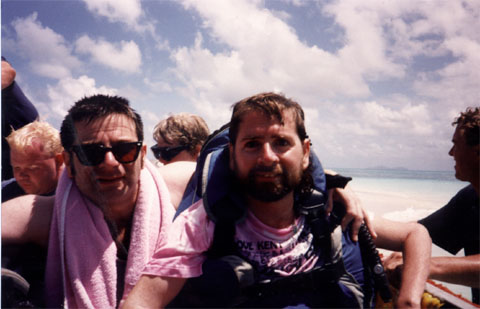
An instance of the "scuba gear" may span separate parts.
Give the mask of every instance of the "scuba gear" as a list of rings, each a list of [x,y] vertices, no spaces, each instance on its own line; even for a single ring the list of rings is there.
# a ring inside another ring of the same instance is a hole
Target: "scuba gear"
[[[207,253],[208,258],[203,267],[203,273],[201,277],[189,279],[184,289],[171,304],[171,306],[192,306],[188,299],[196,298],[196,305],[204,307],[249,306],[261,307],[306,304],[313,306],[327,306],[372,307],[374,295],[370,275],[375,272],[366,270],[372,268],[368,265],[362,266],[362,261],[372,261],[361,254],[379,255],[373,244],[361,252],[360,246],[349,239],[348,233],[342,234],[339,225],[343,216],[343,205],[335,204],[334,211],[328,216],[326,212],[327,199],[326,188],[344,187],[351,178],[325,175],[320,162],[312,150],[310,156],[313,191],[307,198],[297,199],[294,206],[303,217],[312,234],[315,251],[319,256],[317,264],[312,270],[300,274],[259,280],[255,270],[238,252],[234,239],[237,225],[245,219],[247,211],[242,199],[232,184],[233,176],[229,168],[228,124],[212,134],[202,148],[195,172],[177,211],[177,215],[201,198],[209,219],[215,223],[213,242]],[[218,297],[223,289],[227,291],[228,297]],[[361,233],[367,235],[369,231],[365,228]],[[375,284],[386,284],[376,279]],[[242,271],[238,271],[237,265],[242,265]],[[235,291],[227,285],[232,282]],[[364,276],[362,267],[369,276]],[[231,264],[232,259],[237,262]]]

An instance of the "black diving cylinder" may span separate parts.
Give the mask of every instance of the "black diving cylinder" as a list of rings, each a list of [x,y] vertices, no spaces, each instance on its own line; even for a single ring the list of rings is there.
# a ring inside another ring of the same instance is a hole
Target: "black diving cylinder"
[[[375,244],[369,231],[365,224],[362,224],[359,230],[359,243],[363,261],[364,261],[364,265],[368,266],[373,279],[375,288],[379,293],[383,301],[388,304],[392,299],[392,294],[389,285],[388,280],[377,249]],[[334,202],[332,213],[330,215],[330,223],[334,226],[338,226],[341,222],[342,219],[345,214],[345,208],[343,204]]]

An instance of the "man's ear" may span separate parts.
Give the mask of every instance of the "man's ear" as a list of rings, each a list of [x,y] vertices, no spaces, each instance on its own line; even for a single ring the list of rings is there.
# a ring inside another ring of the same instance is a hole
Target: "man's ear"
[[[66,169],[68,177],[72,179],[74,178],[73,165],[73,161],[72,163],[73,158],[71,156],[72,154],[66,151],[63,151],[62,154],[63,161],[65,164]]]
[[[199,156],[201,151],[202,145],[196,145],[195,148],[195,154],[194,158],[197,159],[198,159]]]
[[[64,162],[63,153],[57,153],[54,158],[55,160],[56,168],[58,169],[62,166]]]
[[[144,144],[143,143],[141,150],[140,157],[141,155],[141,169],[143,169],[145,164],[146,156],[147,146]]]
[[[303,151],[302,166],[303,170],[306,170],[308,168],[309,164],[310,146],[310,141],[308,138],[303,141],[303,146],[302,144]]]
[[[229,142],[229,166],[232,171],[234,170],[234,159],[233,155],[234,151],[234,147],[231,142],[230,144]]]

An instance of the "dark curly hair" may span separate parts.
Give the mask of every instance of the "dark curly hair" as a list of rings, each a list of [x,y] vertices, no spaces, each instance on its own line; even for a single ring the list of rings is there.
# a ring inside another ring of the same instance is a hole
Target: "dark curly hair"
[[[460,116],[456,118],[452,124],[453,126],[457,125],[460,129],[464,130],[464,134],[466,141],[467,145],[474,146],[479,144],[480,122],[480,107],[471,108],[473,107],[468,107],[465,112],[461,112]]]

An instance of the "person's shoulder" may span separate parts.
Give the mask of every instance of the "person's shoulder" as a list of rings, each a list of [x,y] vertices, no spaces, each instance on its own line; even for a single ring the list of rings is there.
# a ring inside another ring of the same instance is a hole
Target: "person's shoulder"
[[[460,190],[454,197],[454,199],[463,201],[467,202],[470,201],[474,201],[478,204],[479,197],[478,194],[473,186],[473,185],[470,184]]]
[[[190,177],[196,167],[196,162],[190,161],[179,161],[171,163],[161,166],[158,168],[163,177],[173,175],[186,177],[186,176]]]
[[[468,185],[459,191],[459,193],[462,192],[465,194],[474,195],[478,197],[478,195],[475,189],[472,184],[470,184]]]
[[[158,169],[165,182],[170,193],[171,201],[175,208],[178,208],[188,183],[192,176],[195,170],[196,166],[196,162],[182,161],[178,161],[159,167]]]
[[[1,197],[2,203],[26,194],[24,190],[22,189],[18,183],[15,178],[13,178],[8,180],[2,181],[2,195]]]
[[[184,161],[180,161],[161,166],[158,169],[159,173],[160,173],[170,190],[174,188],[178,188],[181,190],[184,190],[188,182],[192,176],[195,170],[196,166],[196,162]],[[183,191],[181,192],[183,196]]]
[[[197,223],[201,221],[209,220],[209,216],[205,208],[203,203],[203,199],[199,199],[199,200],[190,205],[188,208],[181,212],[177,214],[178,215],[174,218],[174,222],[175,221],[181,217],[184,217],[180,220],[194,221],[197,221]]]

